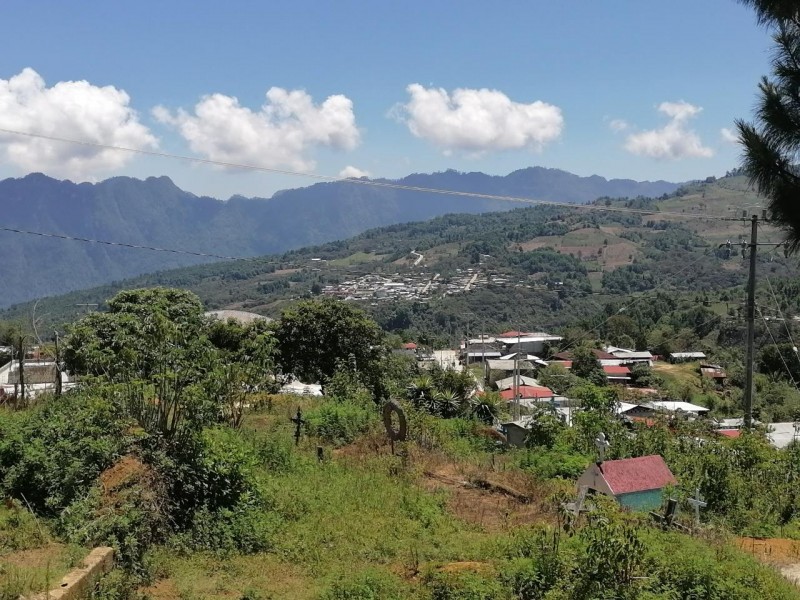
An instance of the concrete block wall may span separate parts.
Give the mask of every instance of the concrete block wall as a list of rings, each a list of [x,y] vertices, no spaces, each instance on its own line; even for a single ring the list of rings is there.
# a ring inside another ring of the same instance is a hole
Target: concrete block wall
[[[62,579],[58,587],[23,600],[77,600],[88,597],[92,590],[95,583],[113,568],[113,549],[109,547],[99,547],[92,550],[84,560],[82,566],[73,570]]]

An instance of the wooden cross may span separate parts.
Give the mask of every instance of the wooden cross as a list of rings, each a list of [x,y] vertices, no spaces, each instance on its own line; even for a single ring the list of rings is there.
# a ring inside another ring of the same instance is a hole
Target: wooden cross
[[[299,445],[299,439],[300,441],[302,426],[307,422],[302,418],[302,414],[299,406],[297,410],[296,416],[291,418],[290,420],[295,423],[295,432],[294,436],[295,440],[295,445]]]
[[[586,496],[588,492],[588,486],[583,485],[579,487],[579,491],[575,502],[566,503],[565,507],[567,511],[572,512],[575,517],[579,517],[581,512],[586,512],[587,509],[584,508],[584,504]]]
[[[699,526],[700,524],[700,508],[705,508],[708,504],[702,500],[699,487],[696,487],[695,498],[689,498],[688,503],[693,506],[695,514],[695,524]]]
[[[598,451],[598,464],[604,462],[606,450],[610,447],[610,443],[603,432],[600,432],[597,437],[595,441],[595,445]]]

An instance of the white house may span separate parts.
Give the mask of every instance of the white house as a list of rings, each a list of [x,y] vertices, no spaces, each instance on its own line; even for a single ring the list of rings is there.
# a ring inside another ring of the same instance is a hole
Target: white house
[[[25,359],[24,364],[25,393],[28,398],[33,398],[42,393],[56,391],[57,372],[55,361],[32,359]],[[0,389],[5,394],[9,395],[20,394],[21,390],[19,362],[14,360],[0,368]],[[63,392],[75,385],[67,373],[63,371],[60,375]]]
[[[687,402],[679,401],[669,401],[659,400],[657,401],[651,401],[643,405],[649,407],[657,411],[674,412],[684,412],[696,416],[700,416],[710,411],[709,409],[704,407]]]
[[[495,337],[496,341],[504,345],[507,353],[516,352],[522,352],[536,354],[540,354],[544,349],[545,342],[552,342],[562,340],[561,336],[556,336],[543,332],[530,332],[509,331]]]

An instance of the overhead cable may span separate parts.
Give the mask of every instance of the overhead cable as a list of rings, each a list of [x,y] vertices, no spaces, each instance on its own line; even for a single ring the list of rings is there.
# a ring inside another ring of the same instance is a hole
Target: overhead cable
[[[559,207],[569,209],[579,209],[632,214],[675,217],[683,219],[700,219],[720,221],[741,221],[739,218],[694,213],[672,212],[590,204],[577,204],[513,196],[499,195],[407,185],[385,181],[378,181],[365,178],[352,178],[333,176],[254,165],[215,160],[144,149],[131,148],[36,133],[19,131],[0,127],[0,133],[15,135],[117,151],[185,161],[209,165],[315,179],[320,181],[339,182],[373,187],[489,200],[524,204]]]

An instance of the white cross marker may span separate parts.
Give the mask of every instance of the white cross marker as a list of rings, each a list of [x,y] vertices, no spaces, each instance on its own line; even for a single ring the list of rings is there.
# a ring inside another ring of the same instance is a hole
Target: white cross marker
[[[700,508],[705,508],[708,504],[702,500],[699,487],[696,488],[695,498],[689,498],[688,501],[693,507],[695,512],[695,524],[699,526],[700,522]]]

